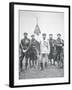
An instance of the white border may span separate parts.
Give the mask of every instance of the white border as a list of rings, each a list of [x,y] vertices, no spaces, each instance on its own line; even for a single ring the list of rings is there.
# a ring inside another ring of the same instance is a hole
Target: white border
[[[14,85],[17,85],[15,86],[20,85],[24,85],[39,84],[45,84],[43,83],[47,84],[50,83],[48,84],[53,83],[57,83],[68,82],[68,66],[69,68],[68,64],[69,66],[68,55],[68,50],[69,52],[68,47],[68,26],[69,28],[68,24],[69,26],[68,22],[69,24],[68,19],[68,8],[64,8],[60,7],[62,8],[56,7],[48,7],[36,6],[32,6],[24,5],[26,6],[22,5],[15,5],[14,8]],[[59,78],[51,78],[37,79],[25,79],[19,80],[19,71],[18,69],[19,65],[18,67],[19,63],[18,65],[19,58],[18,57],[19,53],[18,50],[19,52],[18,47],[18,25],[19,25],[18,21],[19,17],[18,19],[19,15],[19,11],[18,13],[19,10],[32,10],[36,11],[34,10],[43,11],[49,11],[60,12],[64,12],[64,77],[59,77],[61,78],[57,77]]]

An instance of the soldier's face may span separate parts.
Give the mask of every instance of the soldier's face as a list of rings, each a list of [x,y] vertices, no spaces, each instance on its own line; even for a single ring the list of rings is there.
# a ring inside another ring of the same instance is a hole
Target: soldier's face
[[[46,36],[43,36],[43,39],[46,39]]]
[[[49,35],[49,38],[52,39],[53,37],[53,35]]]
[[[32,38],[33,39],[35,39],[34,35]]]
[[[25,33],[24,38],[27,38],[27,34],[26,35]]]
[[[59,38],[61,38],[61,35],[56,36]]]

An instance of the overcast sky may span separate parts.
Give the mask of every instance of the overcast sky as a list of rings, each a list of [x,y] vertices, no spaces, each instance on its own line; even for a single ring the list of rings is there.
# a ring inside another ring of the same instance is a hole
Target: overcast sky
[[[48,36],[50,33],[53,34],[54,38],[56,38],[57,33],[61,33],[62,34],[62,38],[64,38],[64,13],[49,12],[44,12],[30,11],[20,11],[20,32],[19,30],[20,34],[20,41],[23,37],[23,33],[26,32],[27,32],[29,37],[30,37],[30,35],[34,33],[34,31],[36,24],[36,17],[38,17],[38,24],[40,28],[41,32],[41,34],[44,33],[48,34],[47,35],[47,39],[48,37]]]

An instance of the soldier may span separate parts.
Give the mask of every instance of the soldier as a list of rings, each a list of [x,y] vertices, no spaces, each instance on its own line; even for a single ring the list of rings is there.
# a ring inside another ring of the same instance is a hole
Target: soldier
[[[49,34],[49,38],[50,50],[49,57],[48,57],[50,61],[51,65],[53,60],[54,47],[54,42],[55,40],[53,38],[53,34]]]
[[[25,69],[27,69],[28,64],[29,52],[30,41],[27,37],[28,33],[25,32],[24,34],[24,38],[22,39],[20,44],[21,50],[20,63],[20,69],[22,72],[23,63],[22,62],[25,56]]]
[[[40,50],[41,60],[40,67],[41,65],[41,70],[43,70],[45,66],[46,68],[47,66],[48,60],[48,56],[50,49],[48,40],[46,40],[46,34],[44,33],[43,32],[42,37],[43,37],[41,41],[40,42]]]
[[[36,66],[35,65],[37,61],[37,56],[36,45],[37,41],[35,40],[35,36],[33,35],[31,35],[31,39],[32,38],[30,42],[30,68],[32,66]],[[31,64],[32,62],[32,65]]]
[[[59,66],[59,62],[63,60],[61,60],[61,55],[62,53],[63,54],[63,50],[64,42],[61,38],[61,34],[59,34],[61,33],[57,34],[56,47],[56,54],[55,59],[58,63],[58,67]],[[63,55],[62,55],[62,56],[63,56]]]

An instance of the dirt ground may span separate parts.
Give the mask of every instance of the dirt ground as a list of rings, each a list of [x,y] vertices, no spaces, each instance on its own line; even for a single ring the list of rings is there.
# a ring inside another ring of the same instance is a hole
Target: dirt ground
[[[48,78],[59,77],[63,77],[64,75],[64,69],[63,68],[59,68],[53,65],[48,65],[48,67],[43,70],[42,71],[37,68],[32,67],[34,68],[29,68],[25,71],[22,71],[19,76],[19,79],[31,79],[35,78],[33,79],[38,78]]]

